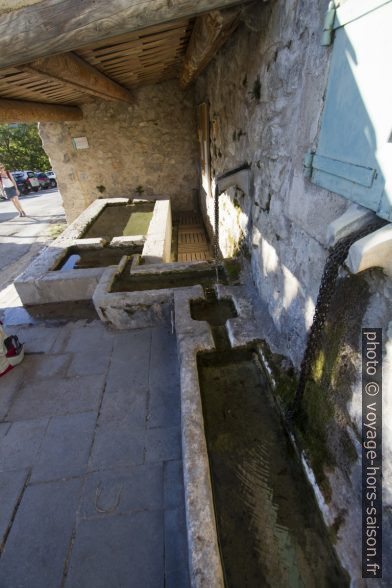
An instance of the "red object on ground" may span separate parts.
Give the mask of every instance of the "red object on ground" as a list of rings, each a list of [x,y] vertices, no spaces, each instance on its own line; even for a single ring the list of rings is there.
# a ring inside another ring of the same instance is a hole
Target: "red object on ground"
[[[13,369],[14,366],[10,365],[8,365],[6,369],[2,372],[0,373],[0,377],[4,376],[6,374]]]

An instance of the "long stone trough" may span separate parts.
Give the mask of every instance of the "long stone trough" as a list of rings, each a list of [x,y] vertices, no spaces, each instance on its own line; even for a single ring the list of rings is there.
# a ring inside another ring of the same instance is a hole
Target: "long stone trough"
[[[114,236],[109,240],[100,237],[92,238],[83,238],[83,236],[108,206],[127,206],[131,201],[127,198],[97,199],[53,242],[46,248],[42,252],[15,281],[15,287],[24,305],[84,300],[91,300],[95,290],[106,268],[104,266],[79,269],[71,269],[67,271],[57,271],[59,266],[75,248],[81,251],[86,250],[95,250],[99,257],[99,251],[106,247],[117,248],[128,248],[133,247],[141,252],[143,260],[148,264],[151,260],[162,263],[170,261],[171,227],[171,217],[170,200],[161,200],[155,202],[150,223],[146,235]]]

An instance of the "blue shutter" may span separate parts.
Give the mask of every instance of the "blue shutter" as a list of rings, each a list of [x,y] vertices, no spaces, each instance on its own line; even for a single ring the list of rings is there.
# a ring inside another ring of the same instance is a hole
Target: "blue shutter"
[[[336,12],[334,24],[335,35],[325,104],[317,149],[313,157],[309,174],[314,183],[373,210],[382,217],[392,221],[392,79],[390,68],[392,50],[392,36],[390,32],[392,21],[392,0],[348,0]]]

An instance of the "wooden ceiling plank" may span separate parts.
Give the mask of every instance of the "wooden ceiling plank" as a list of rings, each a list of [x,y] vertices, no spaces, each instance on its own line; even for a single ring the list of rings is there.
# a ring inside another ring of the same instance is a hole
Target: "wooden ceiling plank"
[[[146,52],[160,51],[164,48],[169,47],[169,48],[175,46],[182,45],[186,46],[187,42],[186,40],[179,39],[174,43],[165,43],[143,46],[134,47],[124,52],[118,53],[108,54],[102,57],[98,58],[94,56],[100,63],[104,63],[116,60],[117,59],[119,60]]]
[[[114,46],[143,38],[150,35],[159,34],[168,30],[173,30],[177,28],[181,28],[187,26],[191,28],[193,23],[193,19],[187,19],[189,18],[166,23],[162,23],[139,30],[117,36],[104,39],[102,41],[98,41],[77,50],[78,54],[82,55],[82,53],[108,48],[110,49]]]
[[[164,34],[157,34],[153,36],[148,36],[116,45],[115,45],[101,49],[92,49],[91,52],[97,57],[102,57],[106,55],[109,55],[126,51],[137,45],[141,44],[142,45],[150,43],[159,43],[165,40],[169,40],[173,38],[186,37],[190,35],[188,27],[184,27],[174,31],[169,31]]]

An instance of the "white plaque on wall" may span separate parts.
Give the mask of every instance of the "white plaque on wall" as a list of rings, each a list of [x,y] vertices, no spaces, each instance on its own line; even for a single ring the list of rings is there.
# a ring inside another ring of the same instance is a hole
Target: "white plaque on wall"
[[[77,137],[72,139],[74,147],[74,148],[78,150],[85,149],[89,148],[87,137]]]

